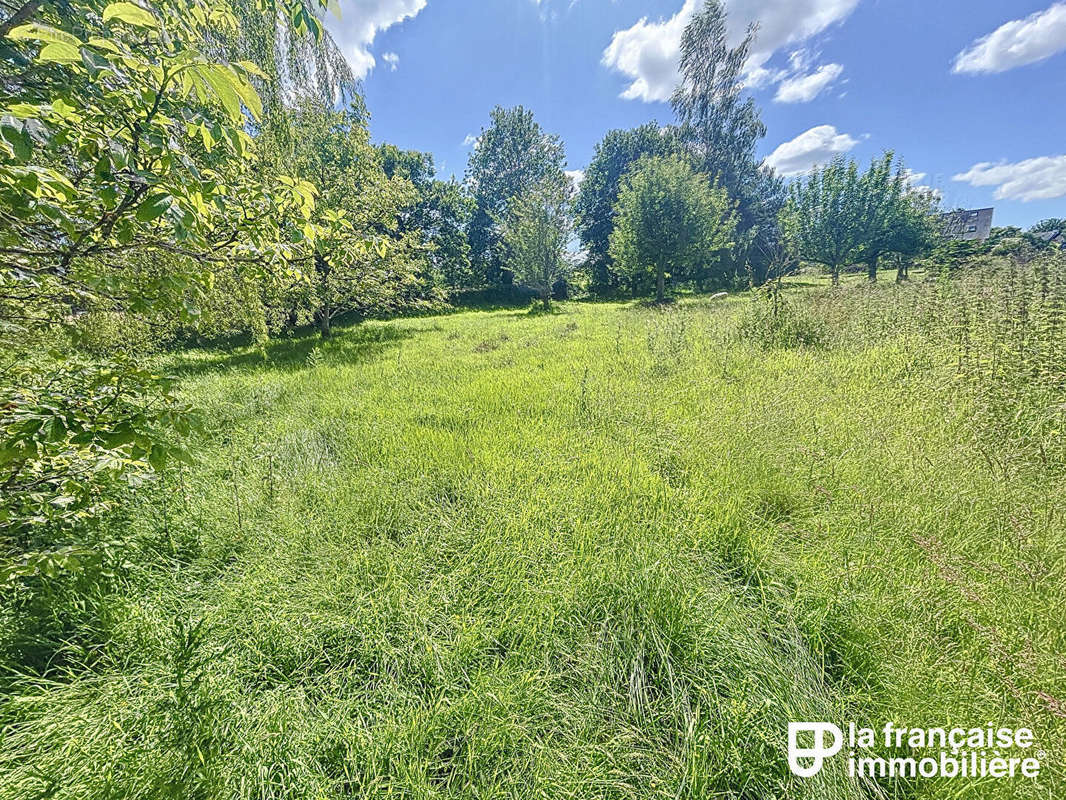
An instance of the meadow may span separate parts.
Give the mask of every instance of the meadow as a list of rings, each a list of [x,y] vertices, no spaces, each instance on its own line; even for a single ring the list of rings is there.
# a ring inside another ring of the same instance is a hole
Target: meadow
[[[363,323],[322,342],[313,334],[241,349],[182,351],[161,360],[206,419],[197,461],[138,491],[99,534],[104,575],[47,582],[22,618],[0,619],[0,652],[7,676],[0,706],[0,798],[745,798],[1054,798],[1066,795],[1066,526],[1062,277],[995,272],[964,279],[826,288],[823,279],[800,275],[779,294],[684,298],[672,305],[567,302],[549,313],[513,307]],[[1031,728],[1044,758],[1037,781],[859,780],[835,760],[814,780],[795,779],[785,763],[787,722],[811,719],[930,727],[992,724]]]

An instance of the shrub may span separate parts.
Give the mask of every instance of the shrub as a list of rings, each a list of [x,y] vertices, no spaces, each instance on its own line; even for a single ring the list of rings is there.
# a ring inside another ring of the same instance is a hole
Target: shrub
[[[828,329],[825,319],[812,312],[809,303],[796,303],[785,298],[777,285],[752,290],[752,300],[741,317],[739,328],[740,336],[765,348],[786,347],[819,347],[827,343]]]

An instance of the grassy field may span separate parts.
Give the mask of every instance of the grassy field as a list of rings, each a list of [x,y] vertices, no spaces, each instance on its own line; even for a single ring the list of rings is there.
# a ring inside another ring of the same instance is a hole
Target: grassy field
[[[627,304],[562,303],[552,315],[506,310],[363,324],[322,343],[312,337],[274,343],[265,352],[188,352],[167,360],[209,422],[200,463],[141,493],[109,533],[124,543],[106,581],[63,589],[82,598],[49,622],[50,639],[24,640],[17,620],[3,620],[1,648],[10,668],[0,709],[0,798],[345,798],[1057,798],[1066,796],[1066,495],[1057,418],[1019,415],[1048,407],[1047,380],[987,380],[980,291],[968,305],[936,285],[852,287],[836,292],[796,286],[786,293],[795,334],[767,347],[764,301],[692,299],[664,308]],[[884,782],[850,779],[838,760],[809,782],[791,777],[784,754],[788,720],[851,720],[872,726],[1031,726],[1044,757],[1040,780]]]

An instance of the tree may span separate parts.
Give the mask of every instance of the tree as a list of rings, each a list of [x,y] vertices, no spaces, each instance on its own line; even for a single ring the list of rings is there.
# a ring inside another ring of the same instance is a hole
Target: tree
[[[509,266],[516,280],[537,290],[545,308],[549,308],[553,285],[568,274],[571,268],[566,250],[573,232],[571,209],[573,191],[568,181],[553,180],[549,178],[525,193],[511,199],[502,227],[503,239],[509,254]]]
[[[798,179],[791,185],[788,200],[782,212],[782,228],[791,247],[801,260],[823,265],[829,270],[834,285],[839,285],[841,268],[859,261],[862,257],[867,227],[863,215],[864,211],[860,178],[857,165],[840,156],[826,165],[814,170],[805,178]]]
[[[575,202],[576,227],[587,257],[586,265],[591,274],[593,287],[601,292],[616,287],[620,276],[615,271],[609,248],[610,236],[615,226],[614,210],[623,178],[638,160],[646,156],[663,156],[680,152],[681,148],[674,130],[661,128],[657,123],[652,122],[630,130],[612,130],[596,145],[595,154],[587,168]]]
[[[475,207],[469,230],[472,261],[479,275],[489,283],[508,283],[511,277],[506,268],[507,259],[499,223],[505,217],[509,198],[524,195],[545,180],[563,179],[565,156],[563,146],[558,137],[545,133],[535,120],[532,112],[519,106],[511,109],[496,108],[490,113],[491,123],[479,136],[470,157],[466,175],[466,184],[474,199]]]
[[[825,266],[832,276],[833,284],[838,285],[841,267],[861,262],[866,264],[868,279],[875,283],[879,262],[886,254],[895,253],[902,259],[911,259],[933,246],[937,203],[933,192],[909,190],[905,170],[892,153],[887,153],[860,175],[857,164],[840,157],[793,183],[782,217],[782,227],[789,244],[800,259]],[[897,263],[897,281],[905,277],[904,260]]]
[[[912,261],[931,252],[940,237],[938,220],[939,198],[933,190],[920,190],[910,189],[901,199],[901,205],[893,220],[894,229],[891,236],[890,254],[895,256],[897,267],[896,283],[901,283],[909,279],[909,268]]]
[[[86,9],[75,33],[41,22],[13,28],[8,38],[33,43],[40,84],[4,109],[0,132],[6,153],[0,163],[0,261],[6,297],[18,300],[16,309],[6,306],[0,314],[36,322],[61,320],[64,297],[104,297],[133,308],[165,304],[181,309],[188,287],[209,280],[210,264],[228,260],[267,261],[278,255],[279,221],[314,197],[307,187],[263,182],[255,169],[254,142],[244,129],[247,117],[257,118],[262,107],[249,79],[257,73],[255,65],[211,62],[181,44],[206,31],[185,15],[185,2],[157,3],[154,13],[125,3],[110,4],[99,18]],[[147,251],[180,257],[174,271],[148,286],[126,278],[122,263],[129,255]],[[213,26],[223,30],[236,24],[221,5],[213,13]]]
[[[909,190],[906,171],[891,152],[872,162],[861,176],[854,162],[846,164],[841,160],[815,171],[806,181],[795,184],[794,200],[789,209],[789,224],[799,243],[801,258],[828,266],[838,284],[840,267],[857,262],[865,263],[869,282],[876,282],[879,265],[883,257],[889,254],[897,254],[897,281],[905,279],[907,261],[931,248],[937,200],[932,192]],[[802,206],[801,219],[797,217],[797,204]]]
[[[239,24],[235,30],[205,43],[230,61],[250,60],[260,68],[264,76],[257,79],[255,84],[263,103],[263,117],[254,133],[261,139],[265,136],[278,137],[286,144],[295,133],[288,125],[287,111],[310,97],[331,106],[345,107],[353,101],[358,93],[358,84],[344,53],[321,24],[320,12],[329,6],[328,0],[229,0]],[[284,153],[284,146],[273,152]]]
[[[301,236],[282,241],[282,231],[314,208],[314,186],[263,171],[249,127],[261,116],[261,101],[252,83],[265,75],[253,62],[232,60],[190,46],[237,33],[233,9],[223,0],[163,0],[146,5],[75,0],[29,2],[19,6],[2,25],[4,62],[18,66],[0,78],[0,344],[20,367],[0,374],[0,403],[6,411],[0,430],[0,531],[27,546],[19,531],[34,529],[35,545],[44,547],[67,527],[83,526],[106,510],[109,495],[181,453],[177,440],[190,428],[186,414],[163,380],[129,362],[83,363],[72,354],[82,318],[95,307],[140,317],[163,312],[174,318],[192,318],[219,265],[269,269],[304,252]],[[24,553],[23,563],[53,569],[52,554]],[[57,348],[46,356],[27,345],[47,341]]]
[[[681,125],[682,137],[692,146],[706,174],[718,177],[719,182],[730,191],[752,172],[756,144],[767,132],[752,98],[743,98],[743,70],[758,27],[750,26],[745,37],[734,49],[728,46],[726,11],[718,0],[705,0],[703,9],[692,18],[682,34],[680,67],[681,81],[671,100]]]
[[[301,321],[301,311],[309,313],[324,339],[331,335],[332,323],[339,315],[353,313],[361,318],[420,305],[427,290],[422,272],[420,231],[399,231],[399,213],[415,201],[417,194],[411,182],[400,174],[388,177],[382,165],[379,151],[370,144],[365,108],[357,101],[345,111],[334,111],[315,99],[309,99],[293,114],[292,127],[301,132],[287,161],[298,176],[320,187],[316,206],[308,215],[300,231],[314,251],[307,261],[310,265],[296,281],[289,295],[293,321]]]
[[[616,208],[617,225],[610,238],[610,252],[619,270],[637,287],[654,276],[657,301],[664,302],[666,280],[692,277],[716,259],[720,261],[734,241],[736,214],[725,190],[710,185],[705,177],[696,173],[682,156],[643,158],[624,181]],[[720,270],[717,277],[724,281],[724,271]]]
[[[1031,227],[1028,232],[1031,233],[1046,233],[1054,231],[1066,232],[1066,219],[1056,218],[1049,218],[1041,221]]]
[[[737,203],[738,215],[737,247],[733,251],[735,271],[749,268],[751,282],[757,285],[765,281],[769,266],[761,255],[774,249],[774,241],[780,237],[778,218],[785,199],[783,182],[767,167],[761,166],[755,157],[757,142],[765,136],[766,130],[753,99],[744,95],[744,70],[757,30],[755,24],[749,27],[743,40],[730,48],[726,12],[719,0],[705,0],[703,7],[689,22],[682,35],[680,67],[681,81],[672,98],[672,103],[680,124],[680,137],[697,161],[699,170],[725,189]]]
[[[734,250],[733,260],[738,276],[745,269],[748,284],[754,288],[774,279],[778,263],[770,254],[778,252],[783,244],[783,233],[780,226],[780,214],[787,196],[784,182],[770,167],[759,167],[738,188],[736,198],[741,220],[738,224],[737,246]]]
[[[907,213],[909,207],[906,201],[907,187],[906,174],[901,164],[894,172],[895,157],[890,151],[880,159],[874,161],[860,179],[859,187],[860,219],[863,227],[861,260],[867,265],[867,277],[870,282],[876,282],[879,263],[882,256],[889,252],[896,251],[897,242],[908,220]]]
[[[415,200],[400,211],[398,231],[417,233],[424,240],[431,269],[440,282],[451,288],[467,288],[474,283],[467,230],[473,211],[473,200],[460,184],[454,181],[442,181],[435,178],[436,171],[432,154],[415,151],[404,151],[391,144],[379,145],[383,168],[387,177],[402,176],[412,183],[417,193]]]

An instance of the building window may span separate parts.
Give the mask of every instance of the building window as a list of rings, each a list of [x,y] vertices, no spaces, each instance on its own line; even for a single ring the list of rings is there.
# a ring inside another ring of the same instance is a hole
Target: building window
[[[970,225],[967,232],[972,233],[977,232],[978,228],[976,225]]]

